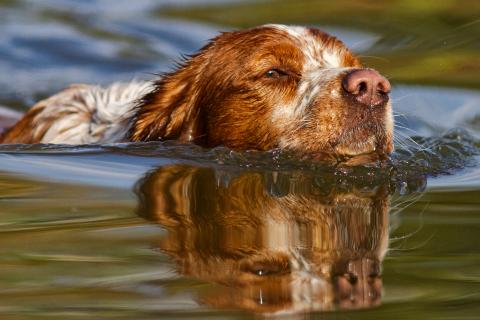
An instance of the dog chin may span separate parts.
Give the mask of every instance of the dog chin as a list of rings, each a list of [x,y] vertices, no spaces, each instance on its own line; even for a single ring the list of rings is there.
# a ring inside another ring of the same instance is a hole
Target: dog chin
[[[340,144],[336,145],[334,149],[336,154],[340,155],[338,156],[350,157],[373,153],[376,152],[377,136],[371,135],[365,139],[361,141],[350,142],[348,141],[341,142]]]

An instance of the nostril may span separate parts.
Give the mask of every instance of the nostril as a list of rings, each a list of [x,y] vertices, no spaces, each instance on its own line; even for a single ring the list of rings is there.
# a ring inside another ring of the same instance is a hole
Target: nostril
[[[377,87],[377,91],[381,93],[386,94],[390,93],[391,89],[391,86],[389,82],[386,78],[380,76],[379,83],[378,81]]]
[[[358,93],[360,93],[367,92],[368,90],[368,83],[364,81],[363,81],[359,83],[357,87],[358,87]]]

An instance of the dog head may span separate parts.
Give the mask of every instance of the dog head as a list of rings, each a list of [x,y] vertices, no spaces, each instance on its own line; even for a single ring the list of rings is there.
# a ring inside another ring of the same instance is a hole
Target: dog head
[[[223,33],[194,55],[175,71],[166,75],[156,83],[156,89],[142,100],[131,130],[130,138],[135,141],[174,139],[193,142],[210,147],[221,145],[240,150],[250,149],[263,150],[282,148],[310,154],[347,157],[371,154],[383,159],[393,150],[392,134],[393,128],[392,113],[388,94],[390,90],[390,83],[374,70],[363,68],[360,62],[341,41],[315,28],[297,27],[278,25],[266,25],[252,29]]]

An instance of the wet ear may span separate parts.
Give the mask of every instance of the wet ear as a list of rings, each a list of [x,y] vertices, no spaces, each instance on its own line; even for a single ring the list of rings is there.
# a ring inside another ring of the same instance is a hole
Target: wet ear
[[[130,141],[176,140],[181,141],[195,141],[197,137],[202,136],[199,119],[200,114],[196,104],[198,89],[198,70],[200,66],[196,66],[194,59],[189,64],[172,73],[167,74],[155,83],[155,89],[140,101],[135,119],[130,132]]]

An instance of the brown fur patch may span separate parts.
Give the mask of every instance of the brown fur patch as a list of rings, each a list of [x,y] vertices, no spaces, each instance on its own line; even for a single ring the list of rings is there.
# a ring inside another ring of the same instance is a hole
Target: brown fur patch
[[[35,134],[35,118],[38,114],[42,112],[43,108],[41,104],[37,104],[29,110],[29,112],[23,116],[21,120],[12,127],[2,134],[0,138],[0,143],[26,143],[28,144],[41,142],[42,134]],[[52,122],[56,120],[53,118]]]
[[[299,49],[289,42],[287,36],[280,37],[278,31],[272,28],[263,28],[235,32],[225,33],[216,38],[175,72],[165,75],[157,84],[157,90],[144,98],[139,108],[137,118],[132,128],[130,137],[134,141],[177,139],[183,141],[192,141],[207,146],[224,145],[238,149],[268,149],[276,146],[273,130],[264,124],[269,122],[270,106],[265,104],[265,100],[275,95],[293,95],[295,91],[295,82],[300,72],[302,57]],[[291,76],[285,84],[279,86],[264,78],[264,73],[273,68],[285,70]],[[251,48],[258,48],[253,54]]]

